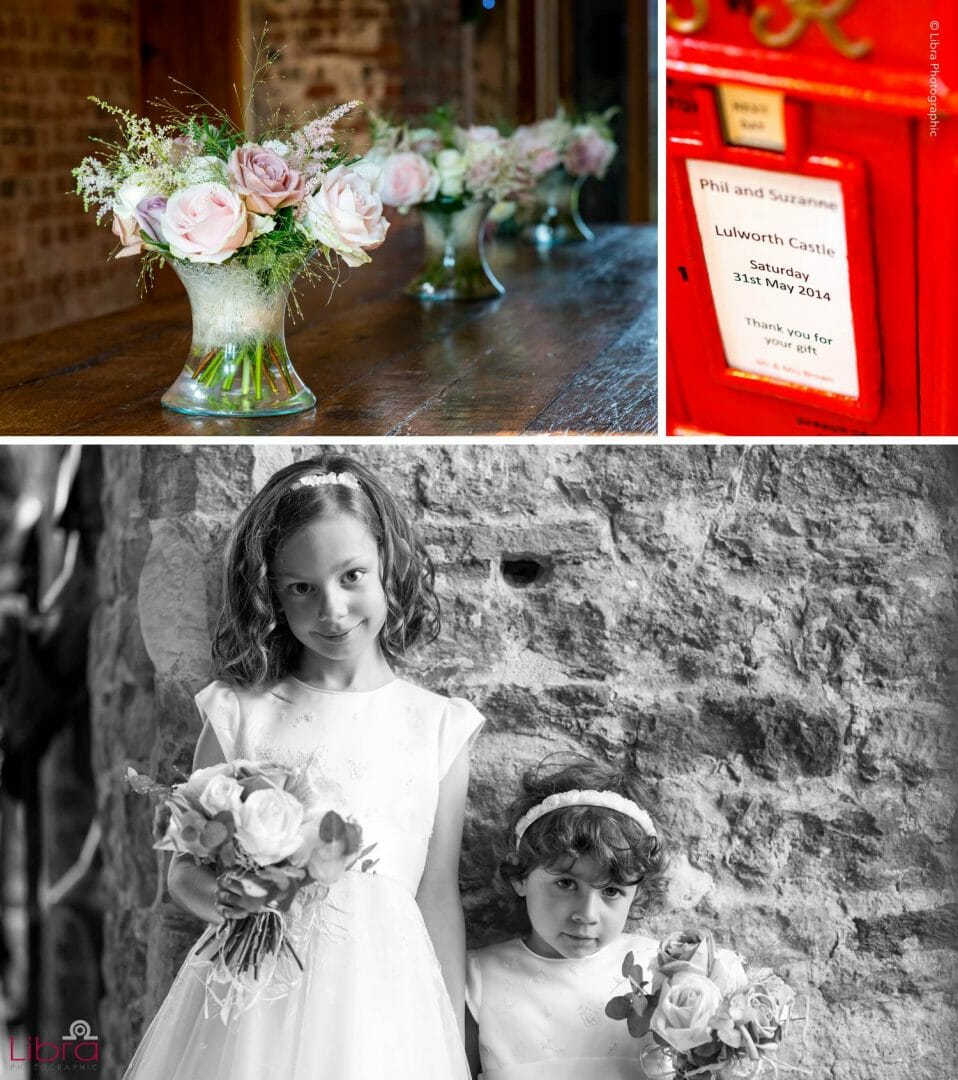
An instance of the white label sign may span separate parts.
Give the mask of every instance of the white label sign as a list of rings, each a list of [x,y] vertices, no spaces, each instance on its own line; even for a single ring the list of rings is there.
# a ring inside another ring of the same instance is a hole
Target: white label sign
[[[800,386],[857,398],[860,393],[851,306],[843,197],[839,182],[702,160],[687,160],[688,176],[726,359],[730,368],[773,378]]]

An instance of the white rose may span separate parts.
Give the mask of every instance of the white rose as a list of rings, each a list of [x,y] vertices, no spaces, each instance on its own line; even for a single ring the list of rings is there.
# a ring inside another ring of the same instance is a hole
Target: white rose
[[[115,214],[125,218],[133,218],[138,203],[156,192],[141,180],[138,176],[133,175],[117,189],[112,205],[112,209]]]
[[[350,166],[338,166],[326,174],[321,185],[314,194],[304,200],[306,211],[302,224],[308,235],[316,242],[338,253],[348,266],[355,267],[370,261],[365,249],[374,249],[383,243],[389,224],[383,216],[383,205],[381,195],[382,169],[362,160]]]
[[[289,152],[289,146],[281,140],[272,139],[264,141],[261,145],[265,148],[271,150],[282,157],[286,157]]]
[[[227,775],[220,774],[211,777],[199,798],[200,805],[212,816],[224,811],[229,811],[235,815],[239,813],[242,801],[242,789],[235,779]]]
[[[226,762],[196,770],[179,789],[185,797],[198,801],[201,795],[206,788],[211,778],[230,774],[233,766]]]
[[[693,971],[681,971],[663,985],[656,1009],[650,1021],[651,1030],[679,1053],[686,1053],[709,1042],[711,1038],[712,1019],[722,1002],[722,995],[718,987],[709,979]]]
[[[249,210],[247,218],[248,232],[246,238],[241,246],[245,247],[252,243],[258,236],[269,233],[275,228],[276,220],[273,215],[265,214],[256,214]]]
[[[300,830],[303,818],[303,808],[297,799],[286,791],[274,789],[265,789],[252,792],[242,804],[239,812],[235,839],[258,866],[265,866],[275,864],[290,856],[299,846],[301,841]]]
[[[441,194],[450,197],[457,197],[463,195],[466,164],[464,156],[457,150],[449,148],[439,152],[436,158],[436,168],[439,174],[440,184],[439,190]]]

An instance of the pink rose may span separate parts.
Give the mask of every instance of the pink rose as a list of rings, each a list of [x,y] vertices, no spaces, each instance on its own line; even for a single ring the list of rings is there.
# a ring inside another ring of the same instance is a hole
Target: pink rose
[[[601,179],[604,175],[616,152],[616,144],[602,136],[591,125],[578,125],[573,130],[573,137],[565,149],[564,164],[566,169],[572,176],[591,175]]]
[[[383,215],[383,204],[380,194],[382,183],[382,169],[364,160],[350,166],[339,165],[327,173],[317,191],[305,200],[306,208],[303,226],[316,242],[337,252],[349,266],[354,267],[370,261],[365,249],[373,249],[382,244],[389,226]]]
[[[177,192],[169,198],[162,224],[163,234],[174,257],[202,263],[223,263],[242,245],[247,233],[247,211],[242,199],[223,184],[209,182],[191,186]]]
[[[560,163],[560,157],[549,134],[534,126],[520,126],[512,136],[519,155],[527,164],[534,177],[540,177]]]
[[[713,1026],[712,1020],[722,1004],[722,995],[718,987],[709,979],[693,971],[683,971],[666,981],[661,990],[658,1004],[650,1022],[650,1029],[676,1051],[685,1053],[711,1042]]]
[[[716,948],[710,931],[694,931],[690,932],[676,932],[663,939],[659,947],[657,962],[658,971],[667,978],[686,971],[692,971],[708,977],[724,995],[741,989],[748,983],[741,959],[730,949]]]
[[[168,200],[162,195],[153,195],[140,201],[137,205],[134,214],[142,235],[151,240],[162,242],[163,237],[162,228],[162,223]]]
[[[469,128],[465,129],[464,134],[465,141],[469,143],[498,143],[503,140],[499,132],[494,126],[488,125],[471,125]]]
[[[304,196],[305,179],[299,171],[292,169],[280,155],[273,150],[254,144],[235,148],[229,160],[228,169],[237,191],[246,197],[246,204],[250,211],[259,214],[272,214],[282,207],[294,205],[300,202]]]
[[[406,210],[413,205],[432,201],[436,196],[439,186],[439,176],[437,172],[421,154],[413,152],[401,152],[389,156],[383,164],[382,197],[383,204]]]

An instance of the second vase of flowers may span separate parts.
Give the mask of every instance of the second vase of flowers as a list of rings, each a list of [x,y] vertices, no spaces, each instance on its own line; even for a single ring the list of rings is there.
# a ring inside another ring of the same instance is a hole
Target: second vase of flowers
[[[383,168],[382,201],[404,215],[416,206],[421,214],[425,250],[423,271],[408,285],[407,294],[425,300],[477,300],[497,297],[505,291],[490,269],[484,252],[482,226],[492,204],[528,193],[533,179],[513,139],[489,125],[458,126],[445,106],[419,122],[420,126],[393,123],[372,115],[373,144],[367,158]]]
[[[422,271],[407,285],[407,294],[423,300],[478,300],[494,298],[506,291],[491,270],[486,259],[483,240],[483,223],[492,204],[488,201],[473,201],[447,208],[440,203],[425,204],[419,207],[423,229],[424,255]]]

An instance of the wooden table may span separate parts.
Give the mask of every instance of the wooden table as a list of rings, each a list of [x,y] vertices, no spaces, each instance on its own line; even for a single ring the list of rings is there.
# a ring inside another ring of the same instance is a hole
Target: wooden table
[[[117,436],[457,436],[654,433],[657,425],[656,227],[616,225],[598,228],[596,241],[540,252],[514,241],[493,241],[488,247],[489,261],[507,293],[494,301],[427,304],[410,299],[401,291],[421,263],[421,233],[412,220],[395,227],[386,245],[327,302],[329,288],[309,287],[302,298],[303,319],[287,319],[287,344],[296,369],[318,398],[316,408],[296,416],[256,419],[188,417],[160,407],[160,396],[179,373],[191,340],[187,298],[149,299],[127,310],[0,345],[0,435]]]

